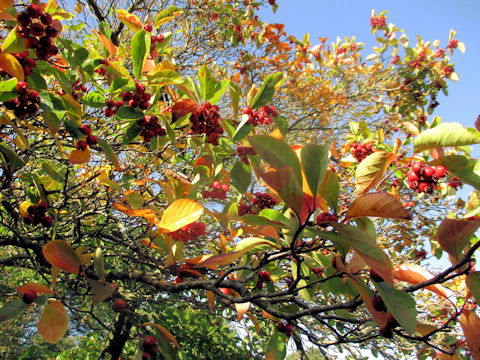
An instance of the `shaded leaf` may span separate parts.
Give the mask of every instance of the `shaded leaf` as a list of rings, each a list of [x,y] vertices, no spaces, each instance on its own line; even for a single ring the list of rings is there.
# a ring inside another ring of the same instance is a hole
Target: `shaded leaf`
[[[441,247],[458,261],[461,255],[463,250],[480,226],[480,221],[479,221],[448,219],[444,219],[440,224],[437,230],[437,239]]]
[[[2,142],[1,144],[0,142],[0,153],[3,157],[5,161],[8,166],[8,170],[12,173],[23,167],[25,164],[23,160],[17,155],[15,151],[10,148],[9,146]]]
[[[21,313],[29,307],[29,305],[19,299],[15,299],[15,300],[9,302],[5,302],[1,308],[0,309],[0,323],[6,321],[15,317]]]
[[[387,193],[375,193],[365,194],[356,199],[351,205],[348,210],[345,219],[360,217],[377,217],[407,220],[411,220],[411,213],[402,206],[402,203],[393,196]]]
[[[373,298],[375,295],[371,289],[362,281],[358,279],[352,277],[348,280],[350,280],[359,293],[366,307],[379,327],[381,328],[385,326],[387,322],[388,317],[388,313],[376,311],[372,303]]]
[[[173,107],[172,108],[172,122],[174,122],[186,115],[196,110],[198,106],[198,104],[193,101],[189,99],[182,99],[178,101],[177,101]]]
[[[419,151],[432,148],[441,147],[462,146],[480,143],[480,133],[476,130],[472,128],[466,128],[459,123],[442,123],[435,127],[424,131],[414,140],[414,150]]]
[[[319,193],[323,199],[327,202],[328,206],[336,211],[338,204],[338,198],[339,194],[340,186],[337,176],[333,170],[327,170],[323,179],[319,187]]]
[[[151,326],[155,328],[160,331],[161,334],[170,341],[179,349],[180,349],[180,345],[179,344],[173,335],[166,329],[162,326],[158,324],[152,323],[145,323],[141,326]]]
[[[480,272],[476,271],[477,272],[471,272],[467,275],[466,280],[466,284],[470,292],[473,296],[478,304],[479,302],[480,304]]]
[[[405,263],[398,266],[394,268],[393,273],[394,279],[407,282],[411,284],[418,284],[434,277],[432,274],[419,265],[414,263]],[[447,298],[446,289],[442,285],[438,284],[434,284],[426,287],[426,289],[436,293],[442,297]]]
[[[68,325],[69,319],[67,311],[63,305],[59,301],[55,301],[47,305],[44,310],[38,324],[38,332],[43,338],[46,341],[53,344],[57,343],[64,335],[68,329]]]
[[[449,172],[455,175],[463,182],[471,185],[480,191],[480,162],[475,159],[470,159],[465,156],[457,155],[449,155],[441,158],[440,160],[443,165],[447,168]]]
[[[21,286],[17,288],[17,292],[22,294],[30,290],[34,290],[36,293],[43,294],[53,294],[53,291],[45,285],[36,283],[29,283]]]
[[[120,170],[121,169],[121,165],[119,160],[113,149],[107,142],[102,139],[98,139],[98,146],[101,148],[116,170]]]
[[[232,168],[230,174],[231,180],[231,184],[241,193],[245,193],[248,188],[251,182],[251,174],[248,167],[247,167],[241,162],[237,161]]]
[[[327,145],[306,144],[301,151],[301,158],[302,166],[304,171],[304,175],[311,191],[312,192],[312,196],[316,196],[321,183],[324,177],[328,164],[328,160],[329,146]]]
[[[56,267],[69,273],[78,274],[82,261],[80,257],[70,245],[65,242],[61,240],[52,240],[42,247],[42,252],[45,258],[51,265]]]
[[[356,189],[359,194],[366,192],[376,186],[382,179],[391,162],[392,162],[395,156],[391,153],[384,151],[377,151],[365,158],[358,166],[355,175]]]
[[[281,360],[285,359],[286,354],[287,350],[287,342],[288,338],[285,334],[274,330],[267,345],[266,354],[265,360]]]
[[[111,286],[110,284],[103,284],[97,281],[91,280],[90,279],[91,292],[93,300],[93,305],[95,306],[101,303],[105,300],[112,296],[115,291],[117,290],[115,286]]]

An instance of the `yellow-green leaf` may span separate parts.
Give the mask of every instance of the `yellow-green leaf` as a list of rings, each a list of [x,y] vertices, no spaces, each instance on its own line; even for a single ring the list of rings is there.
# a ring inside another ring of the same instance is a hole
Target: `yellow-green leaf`
[[[38,324],[38,331],[45,341],[54,344],[58,342],[62,338],[66,332],[68,328],[69,317],[66,308],[58,301],[54,301],[56,302],[49,303],[45,308]]]
[[[394,154],[384,151],[378,151],[368,156],[358,165],[355,176],[356,186],[357,192],[361,194],[368,191],[376,186],[382,179],[385,173],[395,156]]]
[[[160,221],[157,226],[161,232],[172,232],[178,230],[184,226],[192,223],[198,220],[202,216],[203,212],[203,206],[197,202],[193,200],[189,199],[180,199],[173,202],[164,212]]]

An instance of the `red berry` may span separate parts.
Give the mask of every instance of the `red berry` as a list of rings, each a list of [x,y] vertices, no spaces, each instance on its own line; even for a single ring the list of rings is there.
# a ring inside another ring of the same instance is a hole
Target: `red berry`
[[[122,312],[126,310],[127,309],[127,305],[125,301],[122,299],[116,299],[112,305],[112,309],[116,312]]]
[[[32,289],[30,289],[25,291],[22,297],[23,302],[24,302],[27,304],[32,304],[37,297],[38,296],[36,291]]]
[[[92,135],[88,135],[86,138],[86,143],[91,146],[91,145],[95,145],[97,143],[97,139],[96,136]]]
[[[212,188],[217,190],[218,189],[221,187],[221,183],[218,181],[214,181],[212,184]]]
[[[148,22],[148,23],[144,25],[144,28],[147,32],[151,32],[153,30],[153,26],[151,22]]]
[[[393,338],[393,328],[392,328],[387,325],[381,328],[380,329],[380,334],[382,337],[390,339]]]
[[[435,174],[435,170],[434,168],[430,166],[427,166],[423,168],[422,175],[426,178],[432,178]]]
[[[375,310],[379,312],[386,312],[387,310],[387,309],[381,297],[377,295],[372,300],[372,305]]]
[[[155,337],[148,335],[143,340],[142,344],[142,348],[146,351],[150,351],[157,343]]]
[[[77,150],[84,151],[87,149],[88,145],[85,141],[81,140],[80,140],[76,143],[75,147]]]
[[[226,295],[229,295],[230,293],[230,289],[228,288],[220,288],[219,291]]]
[[[435,167],[435,175],[437,178],[441,178],[445,176],[447,171],[447,168],[445,166],[441,165]]]
[[[419,175],[420,175],[421,170],[423,167],[423,163],[417,162],[412,165],[412,171],[413,171]]]
[[[81,125],[79,129],[82,133],[88,136],[89,135],[92,133],[91,126],[89,125],[87,125],[83,124],[85,125]]]
[[[29,89],[29,88],[28,84],[24,81],[19,81],[16,86],[15,89],[19,94],[23,95],[27,93]]]

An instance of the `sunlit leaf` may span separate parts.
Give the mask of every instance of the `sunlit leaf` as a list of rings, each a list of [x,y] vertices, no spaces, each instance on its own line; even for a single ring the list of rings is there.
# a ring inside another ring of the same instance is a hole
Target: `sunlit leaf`
[[[194,111],[198,108],[198,104],[197,104],[193,101],[189,99],[182,99],[178,101],[177,101],[173,107],[172,108],[172,121],[174,122],[187,114],[188,114]]]
[[[96,35],[107,50],[109,56],[115,57],[117,55],[118,51],[118,47],[112,43],[113,42],[109,39],[103,34],[95,30],[92,30],[92,32]]]
[[[57,343],[64,335],[68,329],[68,325],[69,319],[67,311],[60,301],[56,301],[48,304],[45,308],[42,314],[38,324],[38,332],[43,338],[46,341],[53,344]]]
[[[443,123],[435,127],[424,131],[414,140],[414,147],[415,151],[419,151],[430,148],[443,147],[462,146],[480,143],[480,133],[476,130],[472,128],[466,128],[459,123]]]
[[[477,340],[480,339],[480,319],[474,312],[464,308],[461,315],[460,319],[460,323],[467,343],[468,348],[474,360],[480,360],[480,342]]]
[[[20,82],[24,80],[24,72],[23,68],[17,59],[12,55],[8,53],[0,53],[0,68],[5,72],[12,76],[17,78]]]
[[[175,6],[169,6],[167,9],[159,11],[155,18],[154,23],[155,28],[156,28],[167,22],[171,21],[182,13],[182,10],[181,10]]]
[[[61,240],[52,240],[42,247],[42,251],[45,258],[50,264],[60,269],[73,274],[78,274],[82,260],[80,257],[70,245],[65,242]]]
[[[198,220],[202,216],[203,212],[203,206],[197,202],[193,200],[189,199],[178,199],[168,206],[168,207],[164,212],[160,221],[156,226],[163,232],[172,232],[177,230]]]
[[[244,302],[246,303],[235,303],[234,305],[236,310],[238,314],[237,319],[237,321],[240,321],[250,308],[250,305],[252,305],[248,302]]]
[[[395,267],[393,271],[393,275],[396,280],[404,281],[413,284],[418,284],[433,278],[432,274],[419,265],[414,263],[405,263]],[[442,285],[438,284],[434,284],[426,287],[426,289],[436,293],[442,297],[447,298],[446,289]]]
[[[142,23],[139,18],[138,16],[134,15],[123,9],[118,9],[117,11],[116,9],[117,17],[118,19],[131,30],[131,31],[136,32],[142,29],[143,27]]]
[[[382,179],[391,162],[392,162],[395,156],[391,153],[384,151],[377,151],[365,158],[358,166],[355,175],[356,188],[357,192],[361,194],[375,187]]]
[[[459,178],[463,182],[471,185],[480,191],[480,161],[475,159],[471,159],[465,156],[459,155],[448,155],[441,158],[440,161],[448,170],[451,173]]]
[[[118,203],[114,203],[113,208],[121,212],[130,216],[136,216],[145,218],[148,222],[152,225],[156,219],[156,215],[154,211],[150,209],[133,209],[130,207],[123,204]]]
[[[78,150],[76,149],[72,151],[70,155],[69,160],[71,164],[82,164],[86,163],[90,160],[91,152],[89,147],[88,147],[84,150]]]
[[[283,74],[279,72],[269,75],[266,77],[262,85],[251,102],[250,107],[253,109],[261,108],[260,107],[267,104],[272,100],[275,93],[275,86],[282,80]]]
[[[365,194],[356,199],[349,208],[345,217],[347,219],[358,217],[377,217],[407,220],[411,220],[411,213],[402,206],[402,203],[393,196],[387,193],[375,193]]]
[[[151,37],[150,33],[143,29],[137,32],[136,32],[132,39],[132,54],[133,66],[134,74],[135,78],[140,79],[145,62],[150,49]]]

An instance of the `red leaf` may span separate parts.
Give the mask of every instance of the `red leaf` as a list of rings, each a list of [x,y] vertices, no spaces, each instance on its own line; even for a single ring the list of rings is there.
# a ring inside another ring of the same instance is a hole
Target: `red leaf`
[[[82,261],[80,257],[74,250],[70,245],[63,241],[59,240],[53,240],[48,243],[42,247],[42,251],[45,258],[50,264],[54,266],[70,273],[78,274]]]
[[[51,289],[44,285],[36,283],[29,283],[21,286],[17,288],[17,292],[23,294],[30,290],[34,290],[36,293],[45,294],[53,294],[53,292]]]
[[[182,99],[178,101],[177,101],[175,105],[173,106],[172,111],[172,123],[176,121],[187,114],[192,112],[199,106],[195,102],[189,99]]]

